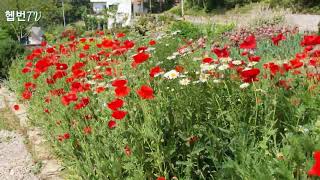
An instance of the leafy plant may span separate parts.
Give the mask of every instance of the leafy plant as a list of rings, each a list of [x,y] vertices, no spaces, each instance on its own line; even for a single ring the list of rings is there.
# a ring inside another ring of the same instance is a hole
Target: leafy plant
[[[0,35],[1,34],[5,37],[1,39],[0,40],[0,78],[6,78],[8,74],[8,72],[12,62],[17,56],[22,55],[22,54],[24,51],[24,50],[20,44],[13,40],[4,36],[6,36],[6,34],[2,32],[4,31],[0,31]]]

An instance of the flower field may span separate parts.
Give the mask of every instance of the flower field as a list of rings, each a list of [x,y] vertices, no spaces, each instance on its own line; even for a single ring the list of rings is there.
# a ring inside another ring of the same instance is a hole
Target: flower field
[[[68,37],[57,44],[42,43],[42,47],[35,49],[26,56],[16,61],[10,69],[10,87],[20,95],[22,101],[28,105],[29,117],[34,124],[43,128],[49,141],[67,169],[71,171],[70,179],[116,179],[148,180],[235,179],[313,179],[320,175],[320,53],[317,46],[320,42],[320,35],[303,35],[289,31],[275,34],[269,38],[259,38],[254,34],[250,34],[234,44],[229,40],[224,40],[217,45],[205,37],[193,40],[185,39],[179,35],[179,31],[156,34],[144,37],[129,33],[110,33],[99,31],[92,37]]]

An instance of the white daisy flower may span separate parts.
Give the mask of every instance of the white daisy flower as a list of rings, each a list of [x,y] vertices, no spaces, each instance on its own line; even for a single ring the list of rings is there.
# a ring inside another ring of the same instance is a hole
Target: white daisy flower
[[[175,71],[177,70],[172,70],[167,72],[164,74],[164,76],[165,78],[170,79],[177,79],[175,78],[179,77],[179,72]]]
[[[176,58],[176,56],[171,56],[167,57],[168,60],[172,60]]]
[[[96,84],[96,82],[92,80],[88,80],[90,81],[87,81],[87,83],[92,85]]]
[[[180,85],[186,86],[186,85],[190,84],[190,79],[186,78],[185,78],[183,79],[182,79],[179,81]]]
[[[249,61],[248,66],[251,67],[257,64],[257,62],[250,62]]]
[[[221,71],[223,71],[229,68],[229,65],[228,64],[224,64],[220,66],[217,68]]]
[[[195,57],[194,56],[193,61],[198,61],[202,59],[199,57]]]
[[[148,47],[147,51],[150,52],[155,50],[155,48],[153,47]]]
[[[231,62],[233,63],[231,64],[236,65],[241,65],[243,63],[239,60],[235,60]]]
[[[163,72],[161,72],[156,74],[155,73],[154,77],[157,77],[165,73]]]
[[[199,81],[202,82],[207,82],[209,75],[207,74],[202,73],[201,75],[200,73]]]
[[[244,83],[240,85],[241,90],[242,89],[246,89],[245,88],[249,87],[250,84],[248,83]]]
[[[244,71],[251,70],[253,68],[247,67],[242,70]]]
[[[228,62],[232,61],[232,58],[228,57],[226,58],[220,58],[220,61],[223,62]]]
[[[175,52],[171,55],[174,56],[178,56],[179,54],[179,52]]]
[[[97,84],[99,85],[98,86],[102,87],[106,86],[106,83],[105,82],[101,82]]]

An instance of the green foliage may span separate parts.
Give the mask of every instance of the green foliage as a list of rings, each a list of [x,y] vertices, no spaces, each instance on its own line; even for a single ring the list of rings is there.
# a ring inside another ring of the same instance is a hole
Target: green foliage
[[[162,28],[165,24],[169,24],[172,20],[173,18],[167,15],[146,15],[139,17],[138,21],[135,22],[133,27],[135,31],[139,33],[140,35],[144,36],[153,31],[157,31],[157,29]]]
[[[246,5],[250,3],[262,2],[267,3],[271,5],[271,7],[278,7],[289,8],[296,12],[309,13],[313,13],[318,14],[320,11],[320,1],[316,0],[224,0],[218,1],[202,0],[196,1],[198,0],[186,0],[186,4],[189,8],[193,9],[198,10],[200,9],[206,11],[204,12],[209,12],[224,9],[228,9],[240,7]]]
[[[231,23],[227,24],[211,24],[201,26],[201,28],[203,32],[203,34],[215,40],[219,40],[222,37],[223,33],[231,31],[234,29],[235,25],[234,23]]]
[[[0,0],[0,11],[4,12],[7,10],[15,11],[19,10],[30,11],[34,11],[41,12],[41,19],[37,22],[32,21],[28,22],[27,21],[23,22],[17,22],[19,21],[11,22],[6,22],[5,16],[0,16],[0,27],[7,30],[12,38],[16,40],[20,40],[28,35],[29,31],[32,26],[40,26],[44,29],[49,29],[53,26],[63,25],[63,11],[64,9],[67,24],[79,21],[83,12],[90,6],[90,0],[64,0],[64,6],[62,7],[62,0],[45,0],[47,1],[39,0]]]
[[[13,40],[9,38],[4,38],[6,39],[0,39],[0,79],[2,78],[6,78],[8,74],[9,69],[12,62],[16,57],[17,56],[22,54],[24,49],[23,49],[20,44]],[[0,33],[1,35],[1,30]]]
[[[276,7],[278,6],[292,9],[295,12],[309,13],[313,13],[318,14],[320,11],[320,1],[316,0],[270,0],[268,1],[272,7]]]
[[[171,29],[173,31],[182,31],[179,33],[182,37],[187,38],[189,38],[194,39],[200,37],[202,34],[201,29],[196,25],[192,23],[185,21],[177,21],[172,24]]]
[[[186,21],[177,21],[172,24],[171,29],[173,31],[182,31],[179,33],[182,37],[186,38],[190,38],[194,39],[199,37],[202,36],[207,36],[211,39],[215,39],[216,40],[220,38],[222,34],[228,31],[230,31],[236,26],[232,23],[228,24],[208,24],[204,25],[198,24],[197,25]]]
[[[203,9],[207,12],[209,12],[215,9],[228,9],[233,8],[237,6],[241,6],[246,4],[255,2],[259,2],[261,0],[223,0],[219,1],[201,0],[198,1],[194,0],[186,0],[186,5],[191,8],[199,9]]]

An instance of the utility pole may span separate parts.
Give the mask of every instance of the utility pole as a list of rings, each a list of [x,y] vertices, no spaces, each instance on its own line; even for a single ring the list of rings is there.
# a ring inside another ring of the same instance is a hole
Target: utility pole
[[[62,6],[63,18],[64,24],[63,24],[65,28],[66,24],[65,18],[64,5],[64,0],[62,0]]]
[[[149,5],[150,13],[152,13],[152,0],[149,0]]]
[[[181,2],[181,14],[183,18],[184,16],[184,0],[181,0],[180,4]]]

